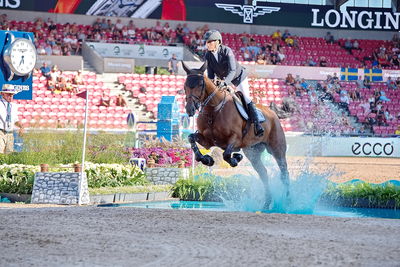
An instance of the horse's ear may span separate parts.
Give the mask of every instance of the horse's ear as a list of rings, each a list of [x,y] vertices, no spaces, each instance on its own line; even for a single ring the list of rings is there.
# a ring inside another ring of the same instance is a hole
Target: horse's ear
[[[201,73],[203,73],[207,68],[207,66],[208,62],[206,60],[200,69]]]
[[[187,74],[190,74],[191,71],[184,62],[183,60],[181,61],[182,65],[183,68]]]

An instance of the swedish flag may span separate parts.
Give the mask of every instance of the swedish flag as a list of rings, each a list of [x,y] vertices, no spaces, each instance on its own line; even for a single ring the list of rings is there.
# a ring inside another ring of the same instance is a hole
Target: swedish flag
[[[354,81],[358,79],[358,68],[341,68],[341,80],[344,81]]]
[[[376,82],[383,81],[383,73],[382,69],[364,69],[364,76],[368,78],[370,80],[368,81]]]

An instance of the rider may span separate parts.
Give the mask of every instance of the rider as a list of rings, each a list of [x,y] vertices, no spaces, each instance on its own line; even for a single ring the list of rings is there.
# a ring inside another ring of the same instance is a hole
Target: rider
[[[207,60],[207,68],[208,78],[213,79],[216,75],[219,79],[223,80],[220,85],[222,87],[233,84],[243,95],[246,103],[248,107],[250,119],[254,124],[255,136],[263,136],[264,130],[260,123],[257,115],[255,106],[250,97],[249,92],[249,85],[245,68],[240,65],[236,60],[232,50],[228,47],[222,44],[222,37],[219,31],[211,30],[205,33],[204,38],[208,50],[205,55],[205,59]]]

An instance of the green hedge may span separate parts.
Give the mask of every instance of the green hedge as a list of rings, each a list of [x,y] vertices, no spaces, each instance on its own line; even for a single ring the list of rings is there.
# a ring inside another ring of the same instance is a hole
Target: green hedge
[[[173,196],[182,200],[219,201],[223,199],[228,199],[244,193],[250,192],[248,189],[248,184],[244,181],[238,178],[223,178],[214,176],[212,177],[198,177],[197,179],[179,180],[172,189]],[[357,200],[366,200],[370,206],[386,207],[390,202],[394,202],[394,208],[400,208],[400,187],[390,183],[376,185],[363,182],[340,184],[329,183],[321,198],[322,199],[333,202],[347,200],[346,202],[351,203],[357,207]]]
[[[142,185],[146,185],[150,184],[145,175],[138,167],[130,165],[110,164],[101,164],[85,163],[85,171],[87,175],[89,188],[114,187]],[[31,195],[34,181],[34,173],[40,171],[39,166],[15,164],[7,165],[4,164],[0,166],[0,192],[5,193],[30,194]],[[63,171],[71,171],[71,169],[59,167],[60,168],[53,168],[50,170],[56,172]]]

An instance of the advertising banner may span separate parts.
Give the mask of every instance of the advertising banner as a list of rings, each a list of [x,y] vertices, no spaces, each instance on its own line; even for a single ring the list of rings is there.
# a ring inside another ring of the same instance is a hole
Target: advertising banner
[[[175,54],[178,60],[183,60],[183,54],[184,52],[183,47],[165,46],[140,45],[138,44],[133,45],[131,44],[122,44],[100,43],[88,42],[88,46],[89,46],[95,50],[103,57],[108,57],[131,58],[137,59],[141,58],[148,59],[152,59],[169,60],[172,56],[172,54]]]
[[[332,156],[373,157],[385,157],[400,158],[400,138],[384,138],[342,137],[328,139],[326,144],[324,144],[324,149],[322,149],[322,156]]]
[[[243,0],[212,1],[208,0],[118,0],[50,0],[46,1],[34,0],[5,0],[0,2],[0,8],[52,12],[59,13],[82,14],[98,16],[108,16],[142,18],[200,21],[208,22],[281,26],[296,27],[310,27],[330,29],[350,29],[384,31],[399,31],[399,13],[395,13],[389,8],[359,8],[349,7],[344,12],[335,9],[331,6],[294,4],[274,3],[263,0],[251,0],[245,5]]]
[[[82,56],[63,56],[43,55],[39,55],[38,58],[36,65],[36,68],[40,68],[43,64],[43,62],[46,62],[48,66],[53,67],[51,66],[57,65],[59,69],[71,71],[74,71],[81,70],[83,66],[83,61]]]

